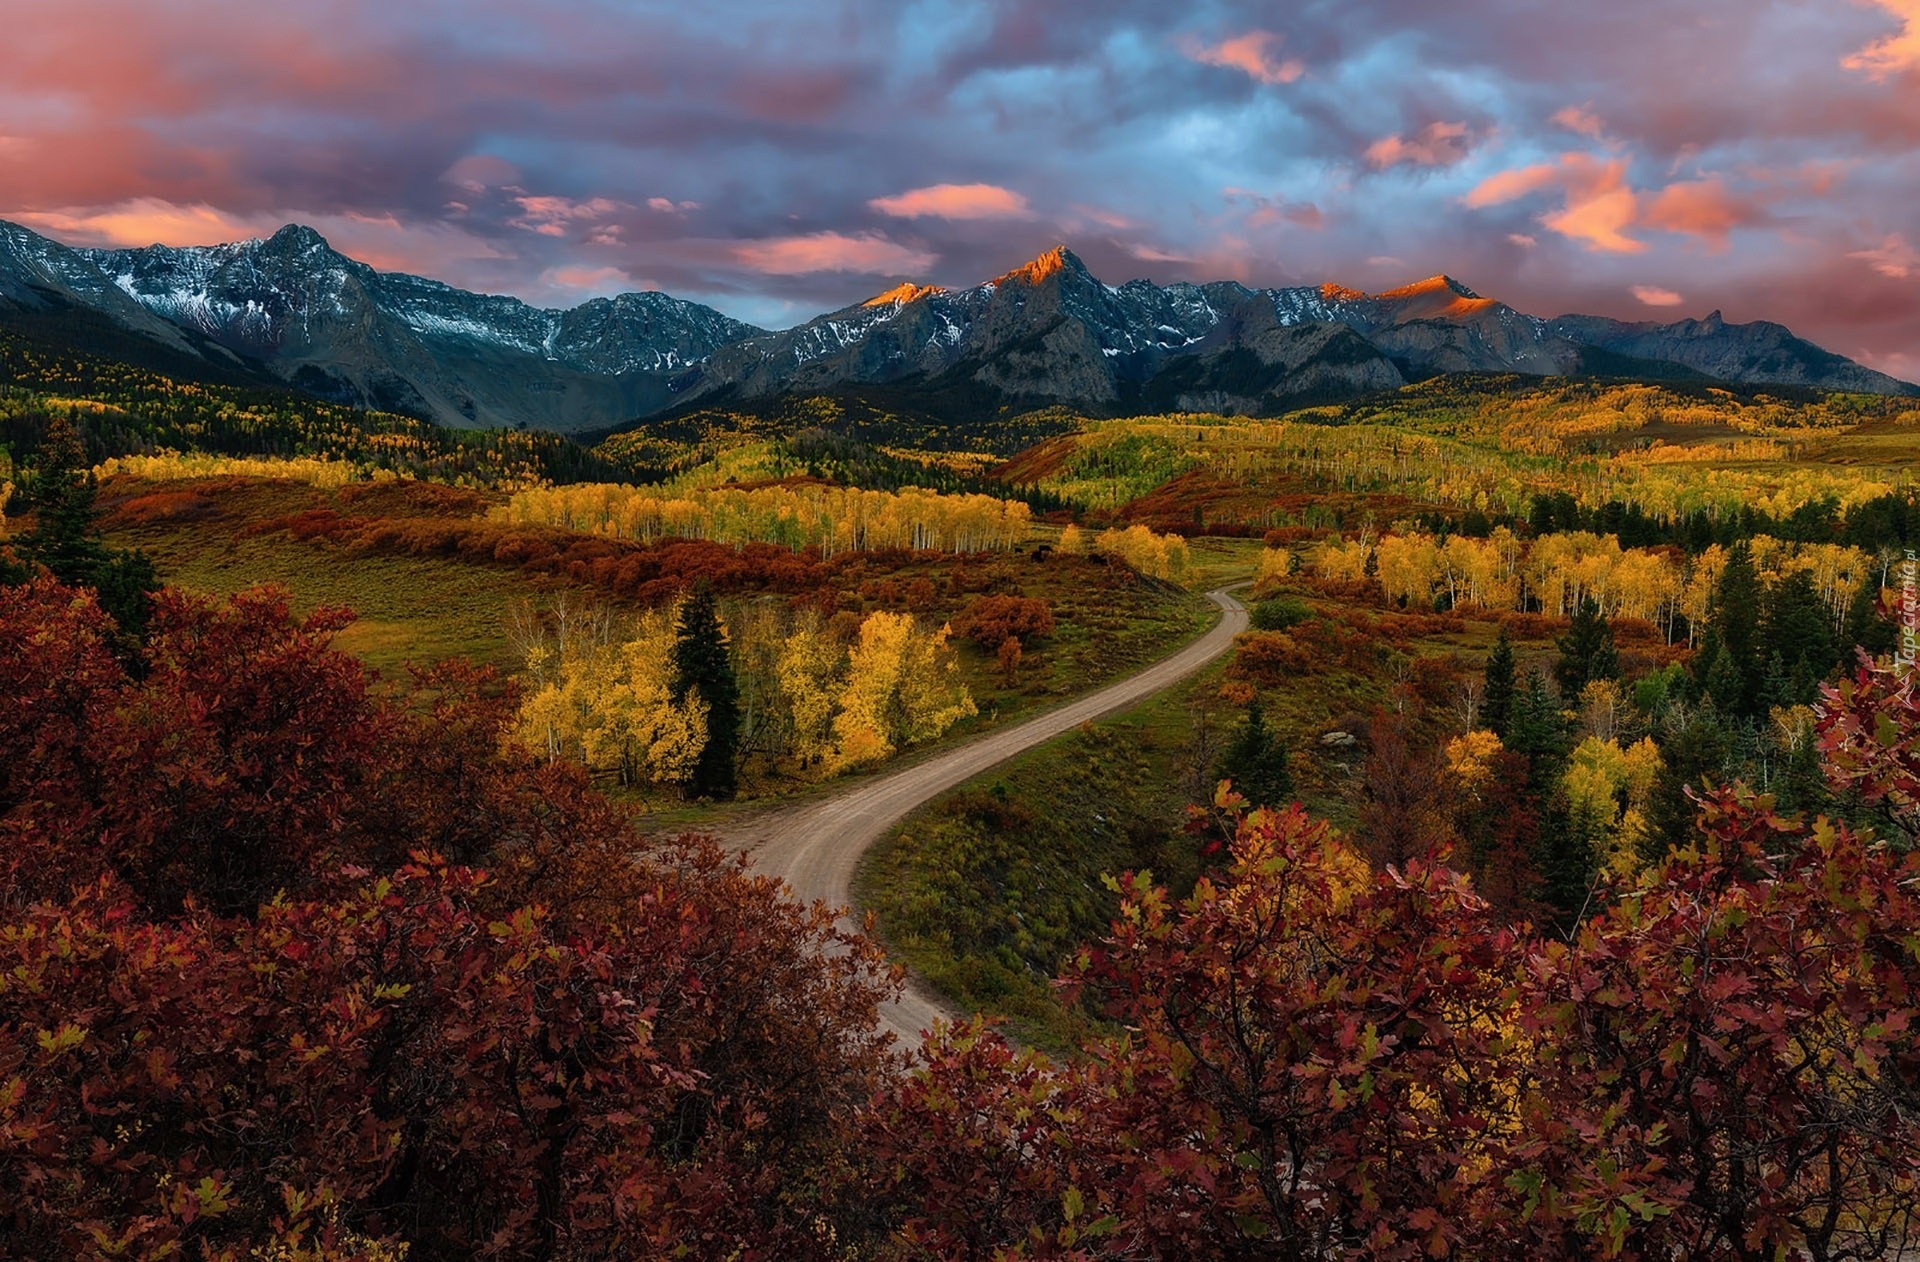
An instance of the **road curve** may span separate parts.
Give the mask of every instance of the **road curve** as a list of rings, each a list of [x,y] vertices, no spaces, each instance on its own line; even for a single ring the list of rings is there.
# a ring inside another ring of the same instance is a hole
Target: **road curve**
[[[1223,587],[1207,594],[1223,613],[1212,629],[1174,654],[1125,679],[1005,729],[988,732],[970,742],[894,772],[870,780],[833,797],[746,821],[729,841],[752,856],[758,871],[784,879],[798,898],[850,908],[853,879],[862,854],[908,814],[930,800],[1005,761],[1086,722],[1129,707],[1179,682],[1228,650],[1248,624],[1248,610]],[[884,1023],[908,1046],[917,1046],[920,1033],[949,1011],[923,987],[911,978],[905,991],[883,1014]]]

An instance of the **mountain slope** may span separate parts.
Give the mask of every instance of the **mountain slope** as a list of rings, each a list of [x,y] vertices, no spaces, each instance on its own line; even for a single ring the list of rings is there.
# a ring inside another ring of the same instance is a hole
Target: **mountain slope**
[[[337,253],[312,229],[290,225],[266,239],[212,247],[78,250],[0,222],[0,320],[95,343],[117,337],[134,350],[196,363],[216,377],[279,381],[324,398],[415,415],[452,425],[599,431],[656,415],[877,387],[955,425],[1051,405],[1105,416],[1143,408],[1272,414],[1306,402],[1355,396],[1439,373],[1577,374],[1706,379],[1893,394],[1920,391],[1811,344],[1776,323],[1728,324],[1718,315],[1664,325],[1573,315],[1543,320],[1481,295],[1446,275],[1375,295],[1332,285],[1255,290],[1233,282],[1105,285],[1065,246],[989,281],[956,291],[909,283],[785,331],[767,332],[662,293],[628,293],[557,311],[372,268]]]
[[[12,225],[0,226],[0,299],[25,314],[61,305],[91,309],[134,336],[196,353],[212,364],[250,362],[278,379],[335,401],[405,412],[449,424],[579,430],[658,410],[673,401],[672,378],[725,343],[760,331],[710,309],[657,293],[625,294],[567,310],[538,309],[515,298],[472,294],[423,278],[377,271],[335,252],[317,232],[290,224],[268,239],[211,247],[72,250]]]

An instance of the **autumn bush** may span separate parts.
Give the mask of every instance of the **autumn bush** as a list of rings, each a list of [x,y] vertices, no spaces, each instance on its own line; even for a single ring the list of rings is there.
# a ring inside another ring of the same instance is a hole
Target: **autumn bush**
[[[447,667],[395,693],[327,643],[345,615],[291,616],[280,593],[250,592],[228,603],[164,594],[139,671],[131,674],[105,647],[109,630],[91,596],[42,580],[0,591],[0,835],[6,857],[0,956],[0,1257],[245,1257],[295,1240],[343,1256],[369,1241],[409,1245],[412,1258],[793,1255],[818,1251],[844,1207],[849,1127],[880,1081],[887,1055],[876,1017],[889,977],[873,946],[704,841],[649,842],[569,768],[538,766],[501,741],[515,704],[487,673]]]
[[[1056,618],[1046,600],[1016,595],[989,595],[976,598],[961,613],[954,623],[954,631],[990,653],[996,651],[1010,639],[1027,648],[1036,640],[1053,632]]]
[[[943,1026],[924,1047],[924,1062],[875,1112],[869,1127],[912,1257],[955,1258],[1898,1258],[1920,1241],[1920,952],[1920,858],[1826,821],[1803,827],[1745,791],[1717,790],[1702,799],[1703,849],[1680,854],[1568,939],[1536,936],[1496,915],[1465,878],[1422,857],[1373,868],[1297,808],[1244,819],[1228,866],[1179,902],[1148,880],[1128,877],[1111,933],[1069,968],[1068,986],[1103,1004],[1115,1027],[1066,1065],[1012,1049],[984,1023]]]
[[[1787,814],[1747,788],[1695,786],[1690,843],[1612,879],[1589,915],[1543,930],[1524,922],[1524,848],[1462,876],[1439,847],[1392,840],[1378,818],[1343,836],[1299,809],[1244,813],[1220,862],[1180,897],[1142,872],[1098,884],[1076,824],[979,795],[927,823],[926,865],[991,875],[918,908],[924,935],[950,934],[1024,978],[1067,954],[1064,993],[1105,1018],[1064,1063],[1013,1047],[983,1021],[939,1027],[903,1067],[876,1026],[892,978],[875,945],[703,840],[648,841],[572,767],[541,764],[504,739],[519,703],[489,672],[451,665],[390,686],[330,647],[344,613],[292,614],[282,593],[157,598],[145,648],[125,659],[94,597],[39,576],[0,597],[0,1258],[414,1258],[1069,1259],[1904,1258],[1920,1244],[1920,852],[1913,849],[1920,717],[1906,669],[1868,663],[1822,694],[1815,734],[1831,778],[1868,808],[1849,822]],[[1524,831],[1525,714],[1553,704],[1531,690],[1515,702],[1512,749],[1488,732],[1448,745],[1423,804],[1452,789],[1466,816]],[[1636,802],[1631,751],[1595,737],[1568,755],[1571,808]],[[1368,730],[1376,812],[1412,813],[1384,782],[1406,778],[1384,714]],[[1130,775],[1116,752],[1072,799],[1098,823]],[[856,646],[872,660],[904,651],[912,619],[883,613]],[[862,724],[911,740],[911,715],[879,692],[860,699]],[[1058,920],[1009,918],[989,894],[997,881],[1066,911]],[[1446,681],[1445,662],[1400,680],[1419,710]],[[1272,637],[1360,634],[1360,621],[1321,616]],[[1033,855],[1006,844],[1016,830],[1061,838]],[[1215,819],[1245,812],[1229,791],[1214,799]],[[1150,856],[1129,837],[1109,868]],[[1365,614],[1371,627],[1429,615]]]

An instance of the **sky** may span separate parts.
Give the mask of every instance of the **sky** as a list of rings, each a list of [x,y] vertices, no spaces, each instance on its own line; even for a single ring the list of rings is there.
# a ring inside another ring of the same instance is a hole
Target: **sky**
[[[1772,319],[1873,367],[1920,380],[1920,0],[1452,0],[1298,0],[1288,4],[1153,0],[711,0],[706,4],[564,0],[245,0],[69,0],[10,6],[0,50],[0,215],[74,244],[208,244],[310,223],[344,252],[374,264],[556,306],[626,289],[659,288],[768,327],[786,326],[907,281],[970,285],[1065,242],[1108,282],[1234,279],[1264,285],[1334,282],[1373,292],[1441,272],[1529,312],[1669,320],[1722,309],[1730,320]]]

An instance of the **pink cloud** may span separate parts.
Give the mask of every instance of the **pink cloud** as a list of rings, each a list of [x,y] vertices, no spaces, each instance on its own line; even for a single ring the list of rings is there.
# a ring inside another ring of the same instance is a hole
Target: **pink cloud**
[[[1243,204],[1249,207],[1245,222],[1252,227],[1264,227],[1287,223],[1303,227],[1317,229],[1325,225],[1325,216],[1317,205],[1260,194],[1248,189],[1229,187],[1222,190],[1222,195],[1228,202]]]
[[[1680,306],[1684,301],[1684,296],[1674,290],[1648,285],[1634,285],[1630,291],[1639,302],[1649,306],[1665,308]]]
[[[1847,69],[1863,73],[1877,81],[1885,81],[1920,69],[1920,0],[1870,0],[1900,20],[1901,29],[1876,41],[1842,60],[1842,65]]]
[[[1887,237],[1878,247],[1848,253],[1847,258],[1862,260],[1881,275],[1893,279],[1906,279],[1920,275],[1920,252],[1899,233]]]
[[[701,209],[701,203],[690,200],[675,201],[665,197],[655,196],[647,199],[646,206],[655,212],[679,214]]]
[[[1581,242],[1591,251],[1610,253],[1637,253],[1646,250],[1646,244],[1627,235],[1638,217],[1638,197],[1627,182],[1625,160],[1602,161],[1581,153],[1567,153],[1557,162],[1497,173],[1472,189],[1464,200],[1471,209],[1506,203],[1545,189],[1557,189],[1563,197],[1563,209],[1543,215],[1539,222],[1562,235]]]
[[[1603,138],[1604,125],[1598,114],[1588,107],[1569,106],[1558,111],[1551,118],[1554,123],[1573,132],[1595,139]]]
[[[160,199],[140,198],[104,208],[45,211],[11,210],[5,216],[71,243],[106,246],[142,246],[158,243],[174,245],[206,245],[230,242],[271,232],[279,224],[262,219],[242,219],[208,205],[177,205]]]
[[[573,290],[600,292],[623,288],[631,283],[626,272],[616,267],[601,267],[563,266],[549,269],[542,274],[541,280],[551,286]]]
[[[1305,74],[1305,63],[1298,58],[1278,59],[1277,48],[1284,40],[1284,36],[1266,30],[1254,30],[1210,45],[1191,41],[1184,50],[1192,60],[1209,65],[1239,70],[1259,82],[1275,85],[1293,83]]]
[[[1673,184],[1663,189],[1646,209],[1645,222],[1650,226],[1667,231],[1705,238],[1717,251],[1726,249],[1729,235],[1733,229],[1765,222],[1769,213],[1758,201],[1733,195],[1719,177]]]
[[[1025,197],[1007,188],[985,183],[940,184],[909,190],[895,195],[871,199],[867,205],[880,213],[899,218],[936,218],[952,220],[1031,218],[1032,212]]]
[[[462,158],[453,164],[441,177],[443,181],[474,193],[518,183],[520,172],[512,163],[492,155],[474,154]]]
[[[1560,183],[1563,178],[1563,166],[1549,163],[1500,172],[1488,177],[1468,193],[1463,200],[1468,207],[1477,209],[1508,202]]]
[[[1100,207],[1077,204],[1071,208],[1074,212],[1096,225],[1115,231],[1131,230],[1140,226],[1138,222],[1118,213]]]
[[[732,247],[732,257],[746,268],[766,274],[787,276],[829,272],[845,272],[869,275],[923,274],[937,262],[938,255],[899,244],[878,233],[845,234],[833,230],[808,234],[741,242]]]
[[[1410,138],[1395,134],[1376,141],[1368,148],[1365,155],[1370,164],[1378,169],[1404,163],[1426,166],[1445,166],[1460,162],[1468,153],[1470,132],[1466,122],[1435,122],[1429,124]]]
[[[521,195],[513,199],[523,212],[520,216],[509,221],[511,225],[545,236],[561,237],[566,235],[570,224],[591,223],[607,218],[622,209],[621,204],[610,199],[599,197],[578,201],[556,196]]]

